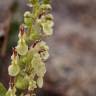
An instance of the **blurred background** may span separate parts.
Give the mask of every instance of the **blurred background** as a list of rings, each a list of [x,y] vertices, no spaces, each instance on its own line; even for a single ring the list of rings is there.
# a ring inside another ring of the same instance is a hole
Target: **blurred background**
[[[38,90],[37,95],[38,96],[96,96],[96,0],[52,0],[52,4],[53,10],[52,10],[54,17],[55,26],[54,27],[54,35],[48,39],[47,40],[48,45],[49,43],[50,49],[50,57],[48,61],[46,63],[47,72],[44,79],[44,87],[40,90]],[[25,10],[28,10],[28,6],[27,8],[26,3],[27,0],[0,0],[0,80],[8,89],[8,85],[9,79],[7,70],[9,63],[10,65],[10,57],[12,53],[12,47],[16,46],[16,43],[18,39],[18,28],[21,22],[23,22],[23,14]]]

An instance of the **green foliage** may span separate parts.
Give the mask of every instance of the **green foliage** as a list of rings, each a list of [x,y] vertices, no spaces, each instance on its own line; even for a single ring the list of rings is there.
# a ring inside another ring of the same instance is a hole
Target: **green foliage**
[[[42,41],[44,38],[48,37],[53,34],[53,28],[54,24],[53,21],[53,17],[51,13],[50,13],[52,8],[49,2],[49,0],[40,0],[42,1],[36,0],[28,0],[29,6],[29,7],[33,7],[32,10],[33,11],[26,11],[24,14],[24,24],[20,25],[19,34],[18,36],[19,38],[17,45],[13,50],[13,53],[11,57],[11,64],[8,69],[8,73],[9,73],[11,79],[9,83],[9,88],[6,94],[6,96],[16,96],[17,89],[25,91],[26,90],[27,90],[27,94],[25,95],[22,93],[21,96],[28,96],[26,95],[30,94],[30,96],[33,96],[35,88],[42,88],[43,84],[43,78],[46,72],[46,69],[45,62],[48,58],[49,56],[49,52],[48,54],[49,49],[48,44],[47,46],[46,42]],[[31,5],[33,6],[30,6]]]
[[[2,83],[0,83],[0,96],[5,96],[7,90],[6,89]]]

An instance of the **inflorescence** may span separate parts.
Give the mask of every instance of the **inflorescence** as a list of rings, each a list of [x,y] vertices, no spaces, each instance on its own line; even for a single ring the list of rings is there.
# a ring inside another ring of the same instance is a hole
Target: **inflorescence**
[[[49,0],[28,0],[28,4],[26,4],[30,7],[31,11],[26,11],[24,14],[24,24],[21,24],[19,30],[19,36],[18,34],[19,39],[16,47],[14,48],[13,49],[13,53],[11,57],[11,64],[8,69],[8,72],[10,76],[9,88],[6,94],[6,96],[16,96],[17,90],[22,90],[22,92],[20,94],[20,96],[35,96],[35,89],[38,88],[42,88],[43,84],[43,79],[44,75],[46,72],[45,62],[48,58],[49,56],[49,52],[48,54],[49,49],[48,45],[44,41],[43,42],[44,38],[51,36],[53,33],[53,25],[54,27],[53,17],[51,13],[52,8]]]

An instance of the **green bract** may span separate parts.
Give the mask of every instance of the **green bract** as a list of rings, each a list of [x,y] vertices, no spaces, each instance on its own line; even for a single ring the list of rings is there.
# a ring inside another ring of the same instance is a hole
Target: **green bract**
[[[51,10],[52,8],[50,4],[50,0],[28,0],[28,4],[31,9],[32,7],[32,11],[26,11],[24,14],[24,24],[21,24],[20,27],[18,37],[19,39],[16,47],[14,48],[13,49],[13,54],[11,57],[11,65],[9,65],[8,70],[8,72],[10,76],[9,90],[7,91],[6,96],[17,96],[16,94],[18,90],[22,90],[22,93],[18,96],[34,96],[34,91],[37,87],[42,88],[43,84],[43,78],[46,72],[46,70],[45,61],[48,59],[49,55],[49,48],[47,44],[43,41],[44,39],[44,38],[48,37],[53,34],[53,28],[54,24],[53,19],[53,15],[51,14]],[[25,93],[25,89],[26,91],[26,95],[24,95]]]

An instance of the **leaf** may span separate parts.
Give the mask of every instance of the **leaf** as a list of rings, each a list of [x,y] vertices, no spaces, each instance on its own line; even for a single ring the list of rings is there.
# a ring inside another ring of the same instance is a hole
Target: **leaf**
[[[5,96],[5,95],[7,91],[3,84],[1,82],[0,85],[0,96]]]

